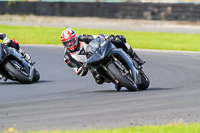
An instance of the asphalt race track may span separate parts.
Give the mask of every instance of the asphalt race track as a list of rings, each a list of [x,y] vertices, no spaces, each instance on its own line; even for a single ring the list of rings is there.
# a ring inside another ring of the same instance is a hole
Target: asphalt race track
[[[144,66],[144,70],[150,79],[151,83],[149,89],[145,91],[129,92],[124,89],[119,92],[114,92],[114,85],[112,84],[97,85],[90,74],[84,77],[80,77],[75,74],[73,70],[66,65],[63,60],[63,47],[51,46],[22,46],[23,49],[32,55],[32,60],[36,62],[35,66],[41,74],[41,78],[39,82],[34,84],[26,85],[11,81],[4,82],[2,79],[0,82],[0,132],[12,127],[17,131],[34,130],[50,130],[55,129],[60,130],[64,130],[100,128],[107,128],[126,127],[136,125],[149,125],[175,123],[187,123],[200,122],[200,66],[200,53],[190,52],[151,51],[147,50],[136,50],[141,57],[147,61]]]

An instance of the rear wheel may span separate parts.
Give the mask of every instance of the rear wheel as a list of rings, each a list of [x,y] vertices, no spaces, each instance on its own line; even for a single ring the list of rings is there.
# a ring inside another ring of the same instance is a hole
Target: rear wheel
[[[125,87],[130,91],[136,91],[137,89],[137,85],[133,83],[128,79],[124,76],[123,76],[121,72],[116,66],[114,63],[110,63],[107,67],[108,69],[111,73],[116,79],[117,80],[119,81],[121,85]]]
[[[32,81],[35,82],[36,82],[40,79],[40,75],[38,71],[35,69],[34,70],[34,76]]]
[[[13,75],[11,76],[17,78],[15,79],[22,83],[29,84],[33,81],[32,80],[28,78],[29,77],[24,74],[22,74],[26,72],[21,73],[23,72],[20,70],[15,66],[9,62],[7,62],[5,66],[5,70],[11,75]]]
[[[138,85],[138,89],[141,90],[146,90],[149,86],[150,82],[146,75],[142,73],[141,76],[141,83],[142,84]]]

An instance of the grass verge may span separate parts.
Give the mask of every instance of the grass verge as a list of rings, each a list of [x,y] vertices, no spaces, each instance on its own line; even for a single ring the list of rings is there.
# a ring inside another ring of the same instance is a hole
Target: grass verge
[[[171,50],[190,51],[200,51],[200,34],[186,34],[170,33],[150,32],[146,32],[124,31],[111,30],[93,29],[86,29],[74,28],[78,35],[83,34],[90,34],[95,35],[100,34],[100,33],[109,35],[110,34],[119,35],[123,35],[127,38],[127,42],[134,48],[147,49]],[[10,39],[16,38],[21,44],[52,44],[61,45],[60,38],[61,31],[62,32],[65,28],[46,27],[42,27],[20,26],[16,26],[0,25],[0,32],[7,34]]]
[[[107,129],[101,129],[89,130],[71,131],[38,131],[34,131],[22,132],[25,133],[200,133],[200,124],[171,124],[173,125],[169,125],[153,126],[140,126],[125,128]]]

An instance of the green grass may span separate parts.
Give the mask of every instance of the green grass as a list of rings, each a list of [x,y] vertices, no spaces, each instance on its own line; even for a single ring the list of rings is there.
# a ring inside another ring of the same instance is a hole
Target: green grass
[[[48,130],[48,129],[41,131],[31,131],[21,132],[24,133],[200,133],[200,123],[196,123],[191,124],[170,124],[166,125],[146,126],[135,126],[124,128],[106,129],[99,129],[81,130],[70,130],[66,131],[52,130]],[[5,129],[3,133],[18,133],[14,128],[10,128],[6,131]],[[1,133],[1,130],[0,132]]]
[[[83,34],[89,34],[96,35],[101,33],[104,34],[124,35],[127,39],[127,41],[133,48],[148,49],[173,50],[190,51],[200,51],[200,34],[184,34],[172,33],[150,32],[145,32],[123,31],[112,30],[92,29],[82,29],[74,28],[78,35]],[[52,44],[61,45],[60,38],[61,31],[62,32],[65,28],[45,27],[40,27],[18,26],[14,26],[0,25],[0,32],[6,33],[10,39],[14,39],[13,38],[17,39],[19,43],[24,44]]]
[[[32,131],[22,132],[25,133],[200,133],[200,124],[172,124],[174,125],[170,125],[152,126],[140,126],[125,128],[107,129],[99,129],[89,130],[65,131],[47,131],[49,130],[43,131]]]

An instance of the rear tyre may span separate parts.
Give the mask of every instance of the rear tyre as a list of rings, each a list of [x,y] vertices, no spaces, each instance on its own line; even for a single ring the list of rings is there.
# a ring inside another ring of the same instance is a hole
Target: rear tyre
[[[136,91],[137,89],[137,85],[133,83],[124,76],[122,74],[120,70],[118,70],[114,63],[110,63],[107,67],[108,69],[116,79],[120,82],[122,86],[126,87],[129,91]]]
[[[34,70],[34,76],[32,80],[33,82],[37,82],[40,78],[40,76],[39,72],[35,69]]]
[[[33,81],[30,79],[26,76],[19,70],[15,67],[9,62],[7,62],[7,64],[5,66],[5,70],[16,78],[19,82],[27,84],[29,84]]]
[[[138,89],[141,90],[145,90],[149,87],[150,81],[145,74],[141,74],[141,83],[143,84],[138,85]]]

